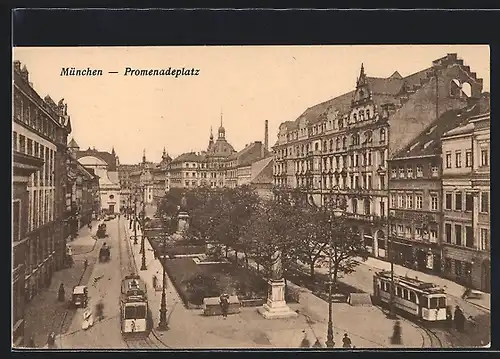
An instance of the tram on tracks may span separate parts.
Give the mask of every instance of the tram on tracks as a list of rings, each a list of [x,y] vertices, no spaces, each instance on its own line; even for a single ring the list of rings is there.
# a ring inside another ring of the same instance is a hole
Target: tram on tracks
[[[137,274],[132,274],[124,277],[122,281],[121,288],[120,311],[121,309],[121,328],[122,336],[131,333],[143,333],[147,331],[148,305],[147,290],[146,285]]]
[[[417,319],[427,322],[438,322],[446,320],[447,297],[444,289],[432,283],[424,282],[415,278],[405,277],[394,275],[394,306],[399,310],[404,312]],[[373,281],[374,300],[382,305],[388,305],[390,302],[392,280],[390,271],[383,271],[374,274]]]

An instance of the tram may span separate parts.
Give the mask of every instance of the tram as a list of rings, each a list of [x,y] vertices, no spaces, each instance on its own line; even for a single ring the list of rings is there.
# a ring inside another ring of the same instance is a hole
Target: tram
[[[446,316],[447,298],[444,289],[432,283],[424,282],[418,279],[394,275],[394,306],[399,310],[407,313],[413,317],[426,322],[437,322],[446,320]],[[373,281],[374,300],[380,304],[385,305],[390,304],[391,288],[391,271],[383,271],[374,274]]]
[[[130,333],[139,333],[147,331],[147,325],[148,303],[146,285],[137,274],[126,275],[122,281],[121,288],[120,310],[121,314],[121,331],[123,335]]]

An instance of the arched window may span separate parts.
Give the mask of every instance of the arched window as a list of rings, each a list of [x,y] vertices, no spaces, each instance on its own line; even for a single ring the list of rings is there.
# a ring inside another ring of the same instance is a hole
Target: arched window
[[[326,139],[323,143],[323,147],[322,149],[325,153],[327,150],[327,142]]]
[[[354,122],[357,122],[357,114],[355,113],[354,112],[353,117]]]
[[[362,109],[359,114],[360,120],[360,121],[364,121],[364,112]]]
[[[333,143],[333,139],[330,139],[330,151],[333,151],[334,149]]]
[[[468,98],[472,96],[472,89],[470,84],[466,82],[465,81],[462,85],[462,94],[466,96]]]
[[[357,213],[358,209],[358,204],[357,199],[353,198],[352,201],[352,213]]]
[[[340,138],[337,137],[336,140],[336,150],[339,150],[340,148]]]
[[[370,111],[368,108],[366,111],[366,118],[367,120],[370,119]]]
[[[365,199],[364,202],[364,214],[366,215],[370,215],[371,210],[371,206],[370,201],[369,199]]]
[[[315,151],[318,151],[319,147],[318,143],[316,141],[315,146]]]
[[[454,97],[458,97],[460,96],[462,91],[461,88],[462,87],[459,80],[455,79],[452,79],[450,83],[450,96]]]
[[[338,120],[338,128],[341,129],[343,128],[343,120],[344,119],[340,118]]]
[[[347,146],[347,138],[345,137],[344,136],[342,141],[343,143],[343,148],[346,148]]]

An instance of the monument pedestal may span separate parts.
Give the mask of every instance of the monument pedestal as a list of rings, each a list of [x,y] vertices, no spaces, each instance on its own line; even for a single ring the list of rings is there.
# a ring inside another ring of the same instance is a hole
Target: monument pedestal
[[[188,229],[188,224],[189,216],[187,212],[180,212],[178,215],[178,223],[177,234],[181,234]]]
[[[270,292],[268,295],[267,302],[262,307],[258,308],[259,313],[266,319],[276,319],[289,318],[299,316],[296,312],[290,309],[285,300],[285,283],[283,278],[279,280],[273,280],[269,281],[270,288]]]

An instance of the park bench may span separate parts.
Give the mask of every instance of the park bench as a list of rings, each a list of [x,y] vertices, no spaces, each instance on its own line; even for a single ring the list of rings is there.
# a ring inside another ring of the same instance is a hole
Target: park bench
[[[222,310],[220,304],[220,297],[207,297],[203,299],[203,305],[204,315],[211,316],[222,315]],[[229,301],[228,314],[235,314],[239,313],[241,308],[241,304],[237,296],[229,296]]]

